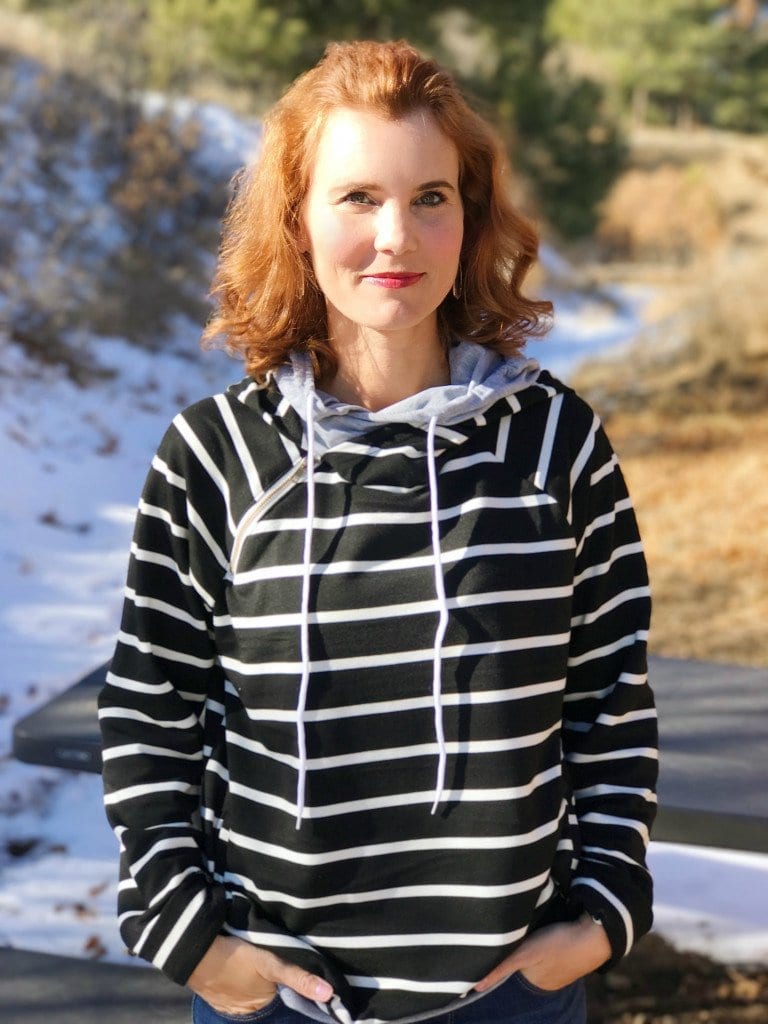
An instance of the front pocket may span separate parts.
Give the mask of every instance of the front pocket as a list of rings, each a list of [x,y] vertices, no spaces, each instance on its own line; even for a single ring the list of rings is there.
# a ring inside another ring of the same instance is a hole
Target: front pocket
[[[520,986],[529,992],[540,997],[555,997],[561,995],[569,986],[567,985],[558,989],[551,990],[542,988],[531,982],[521,971],[517,971],[513,976]]]
[[[247,1024],[251,1022],[265,1021],[278,1010],[284,1007],[281,997],[277,992],[273,999],[262,1008],[243,1014],[230,1014],[217,1010],[196,994],[193,999],[193,1012],[192,1016],[193,1024],[219,1024],[219,1022]]]

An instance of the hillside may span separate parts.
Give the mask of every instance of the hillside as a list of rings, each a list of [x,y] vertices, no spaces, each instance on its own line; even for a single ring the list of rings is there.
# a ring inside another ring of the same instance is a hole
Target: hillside
[[[646,312],[647,326],[633,345],[580,369],[573,382],[602,413],[619,454],[635,501],[648,553],[655,603],[651,650],[660,654],[768,666],[768,409],[768,149],[768,139],[701,133],[645,133],[636,145],[634,165],[608,202],[602,231],[618,237],[617,197],[645,183],[644,206],[634,219],[625,213],[623,262],[591,265],[595,280],[645,280],[656,294]],[[696,191],[698,207],[717,211],[715,234],[693,239],[697,227],[692,210],[687,211],[688,239],[681,250],[680,220],[669,220],[670,187],[681,202],[681,182]],[[648,263],[649,245],[657,258]],[[629,241],[642,231],[642,241]]]

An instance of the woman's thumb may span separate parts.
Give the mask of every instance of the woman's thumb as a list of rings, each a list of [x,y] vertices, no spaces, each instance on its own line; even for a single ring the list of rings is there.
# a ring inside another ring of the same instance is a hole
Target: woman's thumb
[[[295,965],[284,963],[278,972],[278,976],[274,979],[278,984],[286,986],[305,998],[314,1001],[326,1002],[333,996],[333,988],[327,981]]]

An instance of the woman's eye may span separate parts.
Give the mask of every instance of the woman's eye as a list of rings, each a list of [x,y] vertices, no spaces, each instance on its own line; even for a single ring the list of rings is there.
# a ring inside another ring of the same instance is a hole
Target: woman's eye
[[[438,206],[445,202],[445,196],[442,192],[436,191],[430,191],[422,194],[418,197],[417,202],[419,205],[430,206]]]
[[[370,205],[374,202],[367,193],[358,191],[359,192],[351,192],[344,197],[344,201],[349,203],[356,204]]]

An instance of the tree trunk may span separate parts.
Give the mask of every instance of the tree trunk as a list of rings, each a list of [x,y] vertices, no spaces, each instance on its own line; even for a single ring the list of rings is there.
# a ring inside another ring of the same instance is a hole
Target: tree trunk
[[[637,85],[633,87],[631,97],[631,114],[633,124],[637,126],[643,126],[647,123],[648,101],[648,90],[642,86]]]

